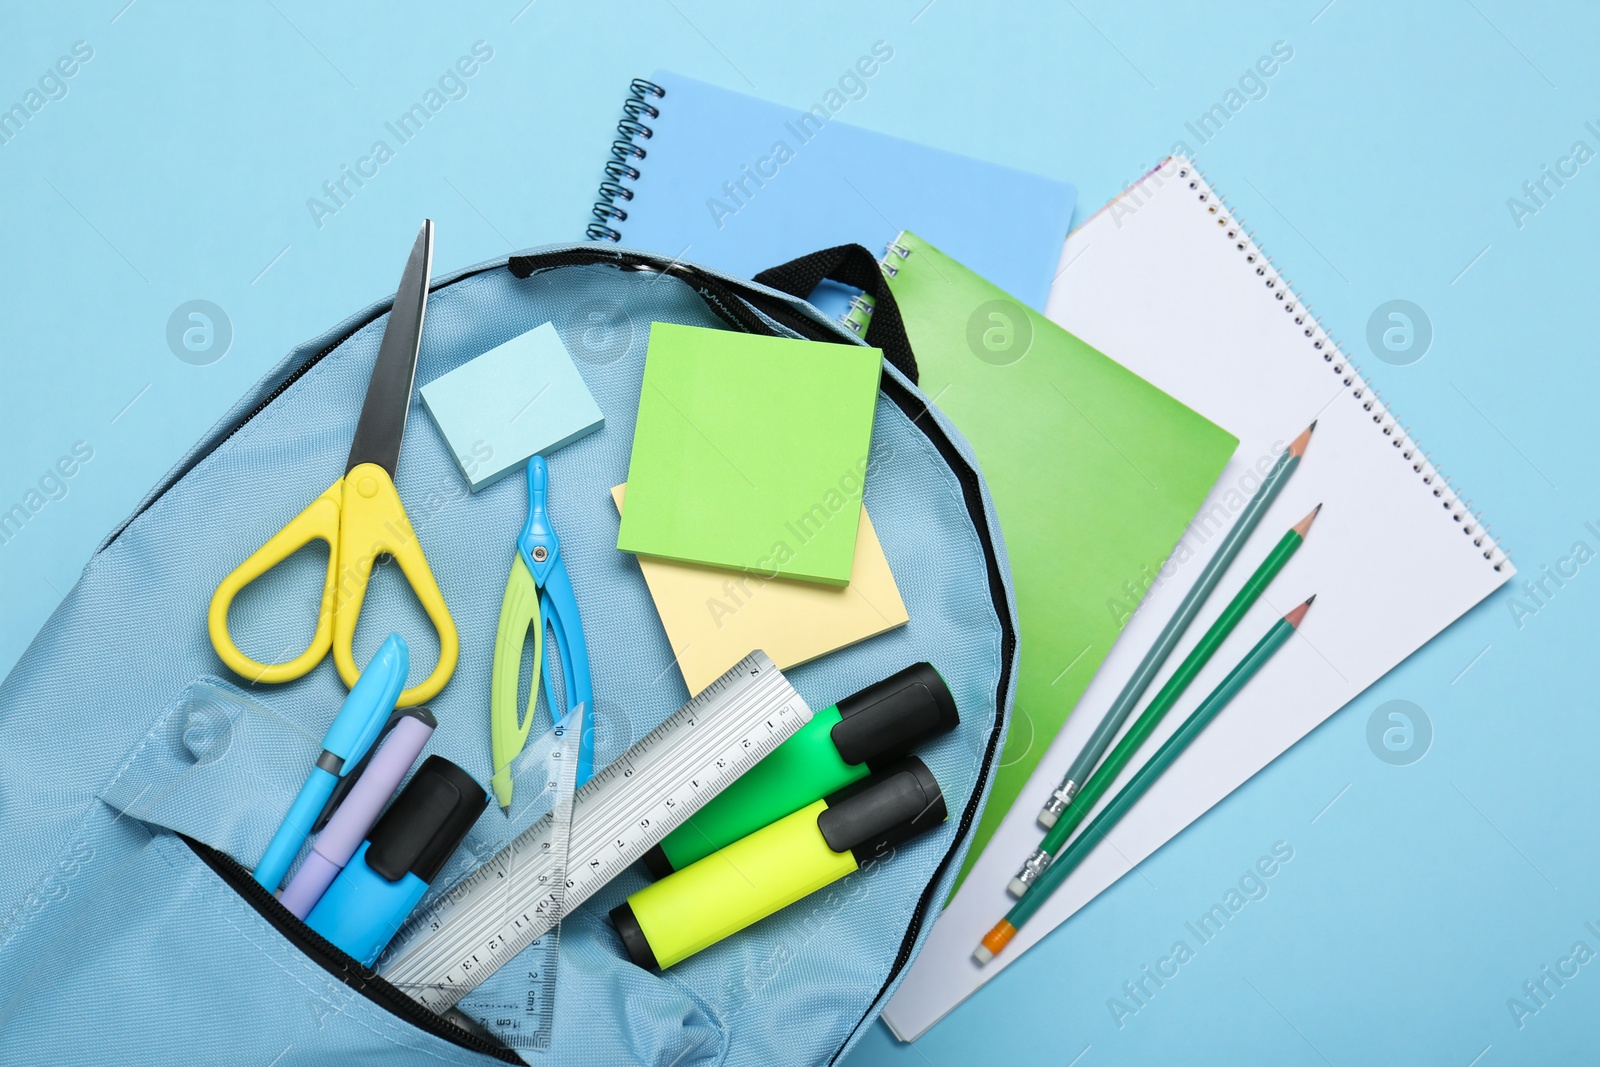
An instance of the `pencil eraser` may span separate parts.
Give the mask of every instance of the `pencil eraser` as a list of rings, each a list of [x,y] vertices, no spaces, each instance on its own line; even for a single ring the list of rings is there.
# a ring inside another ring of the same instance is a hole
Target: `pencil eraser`
[[[484,353],[420,388],[422,398],[474,492],[511,472],[522,470],[530,456],[549,453],[603,426],[602,414],[553,325],[547,323]]]
[[[1020,878],[1013,877],[1008,884],[1008,891],[1012,897],[1020,899],[1027,891],[1028,887]]]
[[[987,965],[994,957],[993,952],[986,947],[980,944],[975,950],[973,954],[973,958],[980,966]]]
[[[1057,814],[1049,809],[1043,809],[1037,818],[1038,824],[1046,830],[1053,828],[1058,820]]]

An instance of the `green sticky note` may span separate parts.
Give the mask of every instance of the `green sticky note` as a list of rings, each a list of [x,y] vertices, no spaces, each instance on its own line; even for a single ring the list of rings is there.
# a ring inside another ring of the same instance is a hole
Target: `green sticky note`
[[[875,349],[657,323],[652,326],[627,482],[628,494],[616,547],[626,552],[836,585],[849,584],[883,354]]]
[[[958,879],[964,878],[1014,802],[1037,810],[1049,793],[1021,797],[1023,787],[1175,546],[1236,448],[1237,438],[1097,350],[910,233],[902,233],[895,243],[907,251],[890,283],[918,361],[921,388],[967,437],[982,467],[1004,534],[1014,583],[1019,625],[1019,666],[1014,714],[990,795]]]

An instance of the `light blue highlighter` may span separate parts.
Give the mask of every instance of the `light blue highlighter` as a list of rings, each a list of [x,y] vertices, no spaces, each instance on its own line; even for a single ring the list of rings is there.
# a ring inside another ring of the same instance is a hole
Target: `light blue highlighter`
[[[533,454],[547,454],[597,429],[604,423],[602,414],[553,325],[548,322],[473,359],[421,388],[422,398],[456,458],[473,492],[514,471],[521,471]]]

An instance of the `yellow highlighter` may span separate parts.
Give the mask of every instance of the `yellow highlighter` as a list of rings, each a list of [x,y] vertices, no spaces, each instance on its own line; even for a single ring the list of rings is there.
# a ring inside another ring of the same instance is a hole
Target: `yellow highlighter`
[[[632,961],[644,968],[664,970],[882,857],[890,848],[943,823],[948,812],[938,783],[921,759],[909,757],[882,771],[813,803],[634,893],[609,914]]]

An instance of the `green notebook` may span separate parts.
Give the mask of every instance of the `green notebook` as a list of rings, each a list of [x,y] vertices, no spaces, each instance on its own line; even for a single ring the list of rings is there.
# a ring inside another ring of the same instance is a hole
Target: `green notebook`
[[[1104,659],[1151,577],[1169,556],[1236,448],[1238,439],[908,232],[901,233],[886,262],[894,269],[890,282],[918,363],[921,388],[966,436],[977,456],[995,504],[1010,560],[1020,624],[1020,665],[1014,714],[990,798],[959,878],[965,877]],[[1047,798],[1042,795],[1027,802],[1035,808]]]
[[[882,360],[876,349],[657,323],[651,329],[617,548],[626,552],[843,586],[850,580]]]

